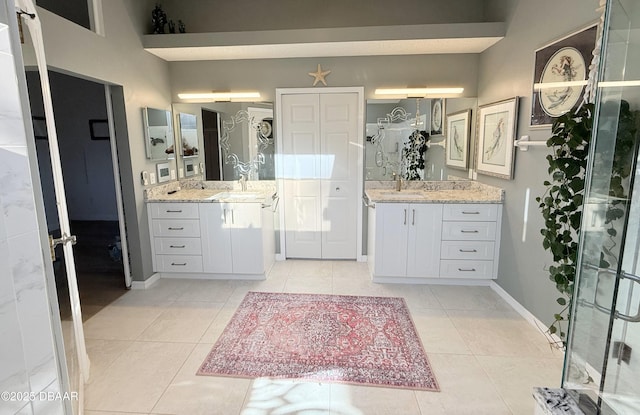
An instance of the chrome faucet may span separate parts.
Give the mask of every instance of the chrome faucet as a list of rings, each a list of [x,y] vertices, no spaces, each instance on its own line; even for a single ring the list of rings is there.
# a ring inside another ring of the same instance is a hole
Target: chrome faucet
[[[241,189],[243,192],[247,190],[247,179],[246,175],[241,175],[239,181],[240,186],[241,184]]]
[[[397,191],[401,191],[402,185],[402,180],[401,176],[394,172],[393,173],[393,179],[396,183],[395,184],[395,190]]]

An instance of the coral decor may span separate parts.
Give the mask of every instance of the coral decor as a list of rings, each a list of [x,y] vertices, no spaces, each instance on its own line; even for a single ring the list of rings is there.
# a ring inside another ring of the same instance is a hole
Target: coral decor
[[[290,378],[317,381],[341,382],[386,387],[438,391],[438,386],[403,298],[249,292],[198,371],[198,375],[224,376]]]

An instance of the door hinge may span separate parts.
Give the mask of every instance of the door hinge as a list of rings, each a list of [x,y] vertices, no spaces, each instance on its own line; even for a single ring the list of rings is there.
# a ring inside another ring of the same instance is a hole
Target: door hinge
[[[52,261],[56,260],[55,248],[59,245],[64,245],[68,243],[75,245],[77,242],[76,236],[74,235],[69,236],[64,234],[59,238],[54,238],[49,234],[49,241],[50,253]]]

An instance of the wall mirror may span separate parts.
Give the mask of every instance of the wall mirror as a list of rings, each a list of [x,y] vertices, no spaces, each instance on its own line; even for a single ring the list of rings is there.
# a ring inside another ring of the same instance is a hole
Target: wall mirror
[[[181,177],[211,180],[237,180],[243,176],[250,180],[271,180],[275,179],[273,112],[273,104],[263,102],[215,102],[213,103],[175,103],[172,110],[177,114],[192,114],[195,118],[196,141],[194,145],[198,150],[197,154],[186,156],[179,155],[182,159],[191,158],[193,166],[188,174],[186,166]],[[184,161],[178,161],[178,165],[183,165]]]
[[[197,119],[196,115],[187,113],[178,113],[178,121],[179,129],[178,142],[180,150],[180,156],[183,158],[190,158],[197,157],[199,153],[199,148],[197,132]]]
[[[146,154],[147,158],[153,160],[162,160],[173,159],[175,155],[173,134],[172,117],[171,111],[151,108],[143,108],[144,132],[145,136]]]
[[[408,98],[391,100],[367,100],[366,111],[365,172],[365,180],[392,180],[394,172],[406,180],[448,180],[452,176],[462,179],[467,178],[467,171],[448,168],[445,162],[445,147],[446,128],[433,130],[433,126],[446,126],[447,115],[470,109],[475,117],[477,98],[423,99]],[[475,127],[472,122],[471,138],[475,133]],[[473,142],[469,148],[473,149]]]

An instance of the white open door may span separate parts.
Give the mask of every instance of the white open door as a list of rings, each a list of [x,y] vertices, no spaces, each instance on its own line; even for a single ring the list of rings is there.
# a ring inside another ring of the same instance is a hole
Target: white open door
[[[73,249],[75,238],[71,233],[69,220],[57,138],[46,60],[40,21],[37,15],[31,17],[23,17],[22,22],[28,29],[35,50],[41,83],[45,113],[55,194],[61,237],[52,241],[52,245],[62,245],[70,298],[73,334],[78,361],[80,376],[80,390],[82,390],[82,383],[87,381],[89,376],[89,361],[86,350],[83,328]],[[35,11],[35,6],[32,0],[16,0],[16,6],[22,10]]]

